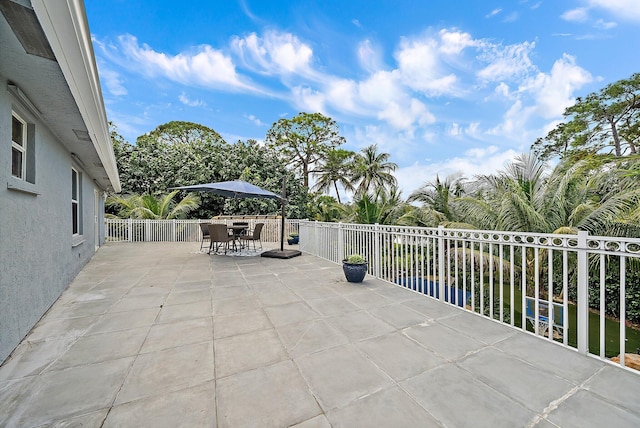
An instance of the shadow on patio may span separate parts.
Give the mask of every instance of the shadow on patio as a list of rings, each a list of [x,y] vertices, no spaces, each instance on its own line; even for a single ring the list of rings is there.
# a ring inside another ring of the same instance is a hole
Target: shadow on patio
[[[120,243],[104,245],[0,369],[0,425],[25,427],[46,426],[133,427],[143,426],[300,427],[358,426],[425,427],[553,427],[640,427],[640,376],[430,298],[368,277],[362,285],[347,284],[338,265],[308,255],[288,260],[198,255],[198,243]]]

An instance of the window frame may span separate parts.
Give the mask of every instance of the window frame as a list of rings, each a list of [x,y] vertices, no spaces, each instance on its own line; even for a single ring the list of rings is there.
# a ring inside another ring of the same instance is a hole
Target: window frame
[[[80,222],[81,224],[80,207],[80,200],[81,196],[80,192],[81,190],[80,186],[81,174],[76,168],[72,167],[71,192],[71,204],[72,210],[71,214],[72,230],[72,236],[77,236],[81,235],[81,229]]]
[[[12,170],[11,173],[14,178],[22,181],[26,181],[27,175],[28,140],[27,138],[28,128],[27,122],[16,112],[12,110],[11,133],[11,148],[12,152],[11,157],[11,166]],[[14,164],[13,151],[15,150],[19,152],[21,156],[20,175],[18,176],[14,174]],[[14,118],[21,124],[21,137],[22,141],[21,143],[14,141]]]

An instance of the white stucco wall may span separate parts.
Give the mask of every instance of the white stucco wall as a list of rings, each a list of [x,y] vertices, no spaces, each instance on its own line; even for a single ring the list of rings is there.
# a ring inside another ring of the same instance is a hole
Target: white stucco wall
[[[59,296],[95,252],[94,211],[94,189],[98,189],[91,178],[79,165],[74,163],[68,151],[37,117],[28,114],[6,90],[7,80],[0,74],[0,171],[0,259],[0,363],[6,358]],[[11,176],[11,109],[16,108],[24,119],[35,124],[35,184],[21,186],[38,195],[7,188],[13,185],[20,187],[22,183]],[[71,219],[71,169],[73,165],[82,175],[82,239],[73,239]],[[99,190],[99,225],[103,224],[103,201]],[[104,231],[102,226],[99,239],[103,241]]]

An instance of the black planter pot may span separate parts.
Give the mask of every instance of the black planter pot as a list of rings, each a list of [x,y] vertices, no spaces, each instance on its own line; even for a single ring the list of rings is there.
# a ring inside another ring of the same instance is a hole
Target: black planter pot
[[[289,245],[298,244],[299,242],[299,236],[294,236],[296,237],[289,237],[287,241]]]
[[[348,282],[352,282],[357,283],[362,282],[366,274],[367,270],[367,264],[354,264],[343,262],[343,270],[346,278]]]

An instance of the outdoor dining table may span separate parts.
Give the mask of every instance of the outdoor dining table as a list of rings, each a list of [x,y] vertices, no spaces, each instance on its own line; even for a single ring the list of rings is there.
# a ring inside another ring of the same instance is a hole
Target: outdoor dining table
[[[233,233],[233,237],[234,237],[233,243],[234,251],[237,251],[236,242],[236,241],[240,242],[240,236],[242,235],[243,231],[245,231],[249,229],[249,225],[230,225],[226,228]],[[239,248],[242,248],[241,244]]]

